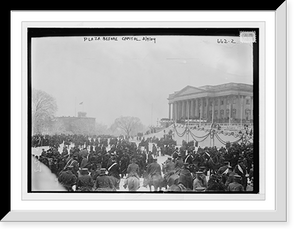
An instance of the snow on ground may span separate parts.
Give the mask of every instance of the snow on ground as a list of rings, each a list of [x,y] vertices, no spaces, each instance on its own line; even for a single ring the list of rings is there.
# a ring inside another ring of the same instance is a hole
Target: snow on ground
[[[155,136],[157,138],[161,138],[171,130],[173,131],[173,137],[175,140],[177,144],[177,146],[180,146],[183,140],[188,141],[196,140],[202,142],[198,142],[199,146],[203,148],[204,147],[215,146],[219,148],[223,146],[224,146],[217,138],[211,139],[209,135],[204,141],[200,141],[204,139],[194,137],[190,134],[185,134],[182,138],[177,135],[173,126],[169,127],[164,129],[159,132],[150,134],[149,135],[145,135],[144,138],[150,138]],[[46,152],[49,148],[49,146],[42,146],[44,147],[40,147],[32,148],[32,154],[40,156],[43,148]],[[220,136],[222,140],[231,142],[235,141],[240,138],[238,138],[233,136],[225,135],[220,133],[219,136]],[[192,129],[191,130],[194,136],[198,136],[199,137],[204,136],[208,134],[208,132],[204,130]],[[163,162],[165,162],[168,156],[166,155],[164,156],[159,156],[158,155],[157,160],[161,166]],[[149,188],[147,188],[143,187],[143,178],[141,178],[140,181],[141,186],[139,190],[137,191],[149,191]],[[123,187],[125,179],[123,178],[120,183],[120,189],[117,191],[126,191],[128,190]],[[181,126],[177,126],[176,131],[180,134],[184,132],[185,128],[185,127]],[[63,149],[63,144],[61,144],[58,150],[61,153]],[[152,148],[153,143],[149,143],[149,150],[153,149]],[[131,141],[134,142],[138,145],[140,141],[134,140]],[[74,146],[72,143],[69,147],[69,149]],[[108,147],[108,151],[110,149],[109,145]]]
[[[44,146],[40,147],[32,148],[32,154],[39,156],[41,155],[43,148],[46,152],[49,148],[49,146]],[[166,156],[159,156],[157,157],[157,161],[162,167],[162,163],[166,161],[168,157],[168,155],[164,155]],[[149,188],[143,187],[143,178],[140,178],[140,189],[137,191],[149,191]],[[122,178],[120,182],[120,189],[116,191],[128,191],[128,189],[124,189],[123,185],[124,185],[125,178]],[[59,150],[60,154],[61,153],[63,149],[63,144],[61,144],[58,150]],[[69,148],[73,147],[75,145],[71,144]],[[152,149],[152,143],[150,143],[151,147]],[[139,143],[137,142],[136,142],[137,144]]]

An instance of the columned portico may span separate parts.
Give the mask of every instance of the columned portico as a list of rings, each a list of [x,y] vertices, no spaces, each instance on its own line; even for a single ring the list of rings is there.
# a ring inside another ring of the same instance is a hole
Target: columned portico
[[[195,87],[187,86],[180,91],[174,93],[169,96],[169,119],[178,122],[184,122],[188,119],[200,119],[204,122],[209,123],[213,121],[219,123],[238,123],[253,122],[253,87],[252,85],[237,83],[229,83],[227,84],[212,86]]]

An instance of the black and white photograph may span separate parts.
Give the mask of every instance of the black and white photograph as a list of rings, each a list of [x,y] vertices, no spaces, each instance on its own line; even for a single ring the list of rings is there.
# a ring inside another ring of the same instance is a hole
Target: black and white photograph
[[[36,28],[28,28],[27,54],[28,68],[28,193],[123,193],[133,193],[152,194],[156,193],[187,194],[255,194],[259,193],[259,70],[258,64],[259,30],[255,28],[64,28]]]
[[[18,233],[25,231],[19,222],[33,222],[35,228],[24,226],[34,231],[54,234],[57,229],[70,232],[70,222],[75,234],[94,230],[111,231],[118,228],[121,233],[134,231],[127,223],[142,231],[187,232],[220,232],[238,230],[251,234],[269,229],[269,221],[277,232],[291,226],[292,209],[297,197],[296,177],[291,177],[291,168],[297,168],[297,157],[293,158],[291,152],[296,152],[289,135],[290,129],[297,135],[297,115],[289,115],[296,111],[297,98],[290,96],[298,87],[289,80],[290,68],[288,54],[289,17],[287,0],[270,2],[268,6],[225,2],[225,9],[216,3],[207,8],[201,3],[201,9],[181,10],[83,10],[11,10],[9,19],[10,49],[10,109],[2,114],[10,113],[10,121],[5,122],[10,128],[10,158],[3,157],[4,180],[9,184],[2,185],[4,198],[1,218],[5,228],[16,227]],[[55,226],[45,229],[46,222],[66,223],[65,227]],[[292,48],[294,53],[297,44],[295,39]],[[246,222],[252,222],[248,229]],[[295,9],[289,1],[290,9]]]

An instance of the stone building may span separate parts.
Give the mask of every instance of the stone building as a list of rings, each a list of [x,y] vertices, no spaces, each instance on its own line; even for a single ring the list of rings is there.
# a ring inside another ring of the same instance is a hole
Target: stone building
[[[225,83],[227,84],[215,85],[214,86],[208,85],[199,87],[187,86],[181,90],[169,95],[168,102],[169,100],[169,119],[178,122],[185,122],[186,120],[197,119],[209,123],[213,122],[218,123],[237,123],[241,124],[248,123],[253,123],[253,85],[238,83]]]
[[[95,118],[86,116],[86,113],[82,112],[78,112],[78,116],[76,117],[64,116],[55,118],[55,132],[57,133],[74,134],[78,134],[89,135],[94,134],[95,130]]]

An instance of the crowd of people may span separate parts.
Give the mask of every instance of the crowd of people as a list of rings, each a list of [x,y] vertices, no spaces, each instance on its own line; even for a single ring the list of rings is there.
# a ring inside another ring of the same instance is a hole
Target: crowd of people
[[[41,154],[33,156],[49,168],[52,173],[56,175],[61,185],[68,191],[115,191],[120,189],[120,182],[122,178],[128,179],[129,177],[142,178],[145,187],[153,185],[156,190],[175,191],[215,192],[248,191],[252,191],[254,179],[253,170],[253,144],[249,143],[243,143],[227,144],[223,147],[218,149],[215,147],[197,147],[190,143],[183,142],[180,147],[176,146],[176,142],[172,139],[171,135],[166,135],[162,138],[143,138],[139,143],[131,142],[123,138],[113,138],[105,136],[61,135],[46,136],[40,135],[32,136],[32,147],[50,146],[48,150],[42,149]],[[161,165],[157,163],[157,158],[166,154],[169,158]]]

